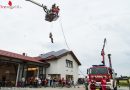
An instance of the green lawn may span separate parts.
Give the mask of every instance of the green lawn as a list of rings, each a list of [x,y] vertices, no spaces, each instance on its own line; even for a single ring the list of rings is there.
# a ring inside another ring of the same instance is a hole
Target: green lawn
[[[120,86],[127,86],[128,88],[129,84],[127,80],[120,80],[119,83]],[[129,79],[129,81],[130,81],[130,80]]]

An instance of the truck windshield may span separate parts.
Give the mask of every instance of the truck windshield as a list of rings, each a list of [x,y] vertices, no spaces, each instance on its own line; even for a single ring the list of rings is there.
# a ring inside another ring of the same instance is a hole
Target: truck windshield
[[[108,74],[108,69],[106,68],[102,68],[99,67],[95,68],[91,68],[90,70],[90,74]]]

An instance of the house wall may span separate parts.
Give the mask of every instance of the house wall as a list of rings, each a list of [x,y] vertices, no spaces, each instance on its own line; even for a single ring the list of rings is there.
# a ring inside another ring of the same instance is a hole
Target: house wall
[[[47,69],[46,73],[49,74],[61,74],[61,78],[66,78],[66,75],[73,75],[74,81],[74,83],[76,83],[78,79],[78,64],[73,58],[71,55],[72,54],[66,54],[68,55],[64,56],[57,60],[47,61],[50,63],[50,67],[48,68]],[[69,61],[73,61],[73,68],[68,68],[66,65],[66,59],[71,60]]]

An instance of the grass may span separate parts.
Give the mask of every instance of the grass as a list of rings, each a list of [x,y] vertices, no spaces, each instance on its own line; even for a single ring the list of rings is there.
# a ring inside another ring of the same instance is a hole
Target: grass
[[[123,86],[128,87],[130,85],[128,81],[126,80],[120,80],[119,82],[119,86]],[[130,81],[130,80],[129,79],[129,81]]]

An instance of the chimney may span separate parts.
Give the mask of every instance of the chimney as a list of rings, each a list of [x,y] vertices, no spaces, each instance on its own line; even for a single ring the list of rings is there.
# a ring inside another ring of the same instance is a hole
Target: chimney
[[[26,56],[26,53],[22,53],[23,56]]]

